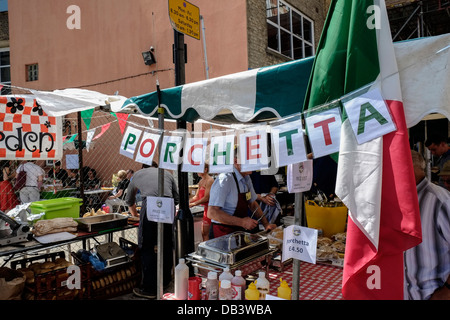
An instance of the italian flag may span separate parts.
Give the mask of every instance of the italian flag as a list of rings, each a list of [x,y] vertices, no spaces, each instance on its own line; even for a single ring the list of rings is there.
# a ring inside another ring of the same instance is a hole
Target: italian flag
[[[362,87],[370,86],[363,91],[376,89],[380,92],[389,110],[396,127],[395,131],[361,144],[357,142],[349,120],[344,113],[341,135],[336,186],[336,193],[349,209],[342,289],[344,299],[403,299],[403,252],[421,242],[420,216],[402,99],[400,82],[387,14],[384,0],[332,0],[329,12],[319,44],[305,101],[305,108],[312,108],[336,99],[340,99],[349,94],[357,95]]]

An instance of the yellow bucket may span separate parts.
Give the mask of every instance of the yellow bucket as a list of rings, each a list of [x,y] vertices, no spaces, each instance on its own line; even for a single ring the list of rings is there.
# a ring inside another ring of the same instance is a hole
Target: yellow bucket
[[[309,228],[321,229],[323,233],[323,236],[330,237],[334,234],[344,232],[346,227],[347,215],[348,210],[346,206],[332,207],[324,207],[317,205],[313,200],[307,200],[305,203],[305,209],[307,224]]]

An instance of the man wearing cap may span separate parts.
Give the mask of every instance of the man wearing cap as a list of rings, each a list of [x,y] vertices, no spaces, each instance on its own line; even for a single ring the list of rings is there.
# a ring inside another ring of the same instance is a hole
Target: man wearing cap
[[[237,156],[238,152],[235,153],[233,172],[220,174],[214,182],[211,188],[210,193],[209,207],[207,215],[212,221],[213,236],[216,238],[237,231],[248,231],[253,229],[258,225],[259,219],[266,230],[271,230],[277,227],[275,224],[270,224],[264,216],[262,211],[257,201],[257,196],[254,190],[250,176],[251,172],[241,172],[241,166],[237,160]],[[248,217],[248,208],[252,213],[252,217]]]

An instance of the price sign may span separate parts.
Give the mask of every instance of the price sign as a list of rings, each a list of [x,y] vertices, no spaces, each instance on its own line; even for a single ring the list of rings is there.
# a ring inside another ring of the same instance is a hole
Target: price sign
[[[284,229],[283,244],[282,257],[282,261],[285,261],[291,258],[315,264],[316,262],[316,254],[318,230],[299,226],[295,225],[291,225]]]
[[[180,0],[169,0],[169,17],[173,28],[177,31],[184,34],[194,38],[200,41],[200,15],[198,7],[186,1]]]
[[[166,223],[170,224],[173,223],[175,209],[174,198],[159,197],[155,197],[147,196],[147,220],[162,223]]]

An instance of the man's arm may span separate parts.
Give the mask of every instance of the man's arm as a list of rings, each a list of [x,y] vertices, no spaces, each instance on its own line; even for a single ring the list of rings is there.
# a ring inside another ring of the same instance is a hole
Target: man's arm
[[[241,218],[230,215],[223,211],[220,207],[216,206],[209,206],[207,216],[211,219],[219,222],[226,225],[238,226],[243,228],[247,230],[251,230],[257,226],[257,221],[248,217]]]
[[[249,207],[254,214],[253,218],[257,220],[254,221],[258,222],[257,221],[261,216],[263,216],[263,213],[257,201],[255,201],[251,203]],[[276,228],[277,226],[274,224],[270,224],[264,215],[260,220],[266,231],[267,230],[272,230]]]
[[[450,276],[449,276],[446,281],[446,284],[440,288],[439,288],[434,292],[430,298],[430,300],[450,300]]]

